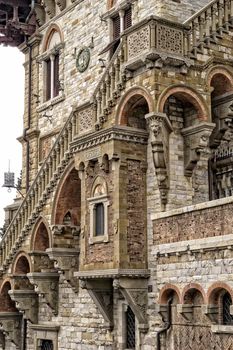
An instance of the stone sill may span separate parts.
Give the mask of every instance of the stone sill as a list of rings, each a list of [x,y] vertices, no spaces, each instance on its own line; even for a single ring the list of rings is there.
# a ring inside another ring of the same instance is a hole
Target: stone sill
[[[65,99],[65,95],[64,94],[60,94],[62,95],[59,95],[45,102],[39,106],[38,106],[36,110],[38,111],[36,112],[41,112],[61,102]]]
[[[220,334],[218,333],[227,334],[233,334],[233,325],[213,325],[211,327],[211,331],[214,333]]]
[[[228,197],[214,200],[197,204],[188,206],[185,206],[180,208],[158,213],[151,215],[152,222],[153,220],[157,220],[162,218],[166,218],[196,211],[203,210],[220,206],[227,204],[233,203],[233,196]]]

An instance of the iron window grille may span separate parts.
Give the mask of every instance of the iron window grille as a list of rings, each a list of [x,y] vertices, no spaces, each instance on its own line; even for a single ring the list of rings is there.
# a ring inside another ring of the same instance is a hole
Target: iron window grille
[[[228,292],[224,294],[222,298],[222,310],[223,324],[226,325],[233,325],[233,315],[231,315],[230,310],[231,312],[230,308],[232,304],[232,300],[230,295]]]
[[[128,306],[126,313],[126,348],[129,349],[135,349],[135,316],[131,308]]]

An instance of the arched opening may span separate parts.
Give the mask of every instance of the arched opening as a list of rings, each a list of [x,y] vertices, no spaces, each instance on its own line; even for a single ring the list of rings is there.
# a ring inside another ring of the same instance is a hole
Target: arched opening
[[[30,267],[28,259],[24,256],[20,256],[17,261],[15,265],[14,273],[17,274],[21,275],[25,275],[30,272]]]
[[[80,226],[81,210],[81,181],[79,177],[79,173],[76,169],[72,169],[66,178],[57,197],[54,218],[55,216],[55,225],[67,225],[69,221],[69,225]]]
[[[216,313],[217,313],[216,320],[219,324],[228,325],[233,325],[233,315],[232,298],[232,294],[230,289],[227,285],[226,288],[225,288],[221,286],[213,286],[210,290],[208,294],[209,294],[209,304],[211,305],[215,305]]]
[[[46,249],[50,247],[49,234],[47,229],[44,223],[42,222],[41,222],[35,234],[34,239],[33,250],[36,251],[46,251]]]
[[[11,285],[9,281],[8,281],[4,283],[1,289],[0,296],[0,312],[16,312],[18,311],[16,307],[15,306],[15,302],[11,300],[11,299],[8,293],[11,289]]]
[[[134,128],[146,130],[146,124],[145,115],[150,112],[149,111],[149,107],[145,97],[139,94],[136,94],[131,97],[128,100],[125,104],[122,112],[120,118],[120,124],[128,126]]]
[[[227,72],[217,72],[211,76],[210,85],[212,87],[211,100],[211,104],[212,120],[216,125],[210,140],[210,144],[212,152],[209,163],[210,193],[210,198],[215,199],[227,197],[233,195],[233,168],[232,164],[233,148],[233,106],[232,102],[233,98],[233,90],[232,79]]]
[[[170,163],[167,167],[169,174],[169,197],[173,204],[173,207],[177,207],[194,204],[209,200],[208,173],[208,161],[201,157],[202,152],[208,147],[208,133],[211,134],[212,128],[206,122],[207,116],[207,112],[200,96],[196,94],[191,90],[176,87],[166,93],[160,99],[159,108],[162,108],[161,112],[166,115],[171,125],[172,131],[168,136],[169,140],[163,140],[167,154],[165,161]],[[201,138],[204,133],[205,138]]]
[[[222,324],[227,325],[233,325],[233,316],[232,312],[233,310],[231,310],[232,304],[232,300],[231,296],[228,292],[224,292],[222,296],[221,297],[220,303],[222,320]]]

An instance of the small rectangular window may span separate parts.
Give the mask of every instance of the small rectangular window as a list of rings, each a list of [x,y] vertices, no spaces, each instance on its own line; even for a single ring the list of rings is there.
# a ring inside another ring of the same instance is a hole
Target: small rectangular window
[[[97,203],[95,206],[95,236],[99,236],[104,235],[104,207],[103,203]]]
[[[59,79],[59,55],[56,55],[54,59],[54,73],[53,71],[54,77],[54,82],[53,93],[53,97],[57,96],[59,93],[60,84]]]
[[[50,99],[51,97],[51,62],[50,58],[45,62],[46,66],[46,101]]]
[[[127,329],[126,334],[126,345],[127,349],[135,349],[135,316],[131,308],[128,306],[126,314],[126,325]]]
[[[131,7],[129,8],[126,10],[125,9],[124,22],[124,30],[132,26],[132,9]]]
[[[119,15],[115,17],[114,17],[112,21],[114,22],[112,22],[113,24],[113,40],[118,39],[120,36],[121,29],[120,26],[120,17]]]

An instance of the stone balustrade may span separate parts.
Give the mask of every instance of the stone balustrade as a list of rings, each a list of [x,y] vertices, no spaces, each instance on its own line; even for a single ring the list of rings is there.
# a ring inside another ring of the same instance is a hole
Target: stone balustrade
[[[233,0],[216,0],[212,1],[200,11],[183,24],[188,25],[192,28],[189,35],[190,46],[191,50],[190,51],[195,59],[197,53],[202,52],[204,46],[210,44],[211,42],[216,43],[217,38],[222,36],[223,32],[228,32],[231,25],[232,27],[233,19]]]

